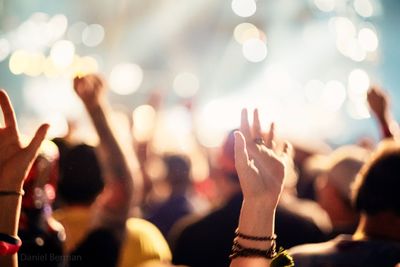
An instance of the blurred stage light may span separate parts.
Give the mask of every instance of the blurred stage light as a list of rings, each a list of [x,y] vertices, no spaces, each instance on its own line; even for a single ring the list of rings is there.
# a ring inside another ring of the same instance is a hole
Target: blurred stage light
[[[255,14],[257,8],[256,3],[254,0],[232,0],[231,7],[235,14],[241,17],[249,17]]]
[[[267,54],[267,49],[266,45],[263,41],[259,39],[254,38],[249,40],[248,40],[243,44],[242,48],[242,52],[244,56],[248,61],[256,63],[262,61],[266,58]]]
[[[338,81],[334,80],[332,80],[327,82],[323,90],[321,101],[321,107],[330,112],[335,112],[339,110],[346,99],[346,91],[344,85]]]
[[[54,16],[48,21],[48,31],[49,29],[51,35],[51,39],[50,42],[53,41],[55,41],[63,37],[68,27],[68,21],[66,16],[62,14],[58,14]]]
[[[353,39],[348,43],[347,50],[347,54],[353,61],[360,62],[366,59],[366,52],[359,42],[358,39]]]
[[[367,99],[360,99],[356,100],[352,100],[347,103],[347,112],[350,116],[351,118],[359,120],[364,119],[370,118],[371,116],[369,110],[368,104],[366,100]]]
[[[67,67],[71,64],[72,64],[74,58],[75,48],[74,44],[70,41],[66,40],[58,40],[52,47],[50,53],[50,57],[53,62],[55,66],[62,69]]]
[[[193,74],[188,72],[185,72],[178,74],[175,78],[173,82],[173,88],[175,93],[179,96],[184,98],[188,98],[194,96],[197,92],[199,89],[199,81],[197,77]]]
[[[29,56],[29,62],[24,72],[25,74],[29,76],[34,77],[41,75],[44,67],[45,61],[46,59],[42,53],[31,53]]]
[[[11,49],[10,44],[8,40],[4,38],[0,38],[0,62],[7,58],[9,55],[11,51]]]
[[[335,0],[314,0],[314,3],[318,9],[324,12],[330,12],[334,10],[335,6]]]
[[[260,37],[260,33],[257,27],[254,25],[250,23],[242,23],[238,25],[237,25],[234,30],[234,37],[236,41],[240,44],[242,44],[249,39],[258,38]]]
[[[50,138],[63,137],[68,133],[68,123],[66,117],[60,113],[56,113],[54,112],[45,117],[44,121],[49,124],[51,125],[47,134],[47,138],[52,139]]]
[[[355,69],[349,74],[348,81],[348,94],[350,99],[355,101],[358,100],[365,100],[367,95],[367,92],[369,88],[370,84],[370,79],[368,75],[364,70],[360,69]]]
[[[69,27],[67,34],[68,39],[72,41],[73,43],[77,44],[81,44],[82,42],[82,38],[83,32],[87,27],[88,26],[86,23],[82,22],[77,22]]]
[[[372,3],[369,1],[371,0],[355,0],[354,3],[354,8],[357,13],[358,14],[363,17],[370,17],[372,16],[374,11],[373,8]]]
[[[109,81],[111,90],[116,93],[122,95],[127,95],[132,93],[139,89],[143,79],[143,72],[139,65],[128,63],[121,63],[113,67],[110,76]]]
[[[378,47],[378,42],[379,44],[378,38],[375,32],[371,29],[368,28],[364,28],[360,30],[358,36],[358,40],[361,46],[367,51],[371,52],[375,51]]]
[[[152,138],[154,131],[156,120],[156,112],[154,108],[152,106],[148,105],[142,105],[138,107],[133,111],[133,134],[136,141],[140,142],[144,142],[148,141]]]
[[[105,34],[104,27],[98,24],[92,24],[88,26],[87,26],[82,33],[82,41],[86,46],[90,47],[94,47],[98,45],[103,41]]]
[[[14,52],[13,52],[9,60],[9,68],[12,73],[16,75],[22,74],[27,68],[29,64],[29,54],[27,51],[23,50],[18,50]]]

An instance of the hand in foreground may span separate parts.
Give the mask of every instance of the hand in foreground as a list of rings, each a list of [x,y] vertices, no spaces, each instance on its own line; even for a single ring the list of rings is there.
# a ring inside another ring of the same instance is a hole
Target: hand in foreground
[[[0,191],[11,191],[18,192],[21,190],[28,171],[37,155],[39,148],[46,135],[49,125],[45,124],[41,125],[29,145],[25,148],[21,147],[17,124],[14,111],[8,95],[4,90],[0,90],[0,103],[4,118],[5,127],[0,127]]]
[[[384,118],[388,109],[388,97],[386,93],[377,87],[371,87],[367,93],[367,97],[368,103],[371,109],[375,114],[378,118]]]
[[[73,82],[75,91],[81,99],[87,108],[95,107],[104,100],[105,96],[105,88],[103,80],[98,75],[94,74],[90,74],[82,77],[83,78],[76,77]]]
[[[285,174],[285,163],[287,156],[287,144],[280,152],[275,145],[274,138],[274,127],[272,126],[268,135],[263,139],[257,110],[254,111],[254,117],[252,129],[249,126],[247,109],[242,110],[240,132],[235,132],[235,163],[244,197],[245,200],[252,199],[263,199],[267,200],[272,204],[276,206],[283,187],[283,182]]]

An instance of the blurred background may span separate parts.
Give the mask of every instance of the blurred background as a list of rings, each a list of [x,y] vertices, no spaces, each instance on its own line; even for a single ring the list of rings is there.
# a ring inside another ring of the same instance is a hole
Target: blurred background
[[[68,123],[87,125],[82,106],[71,90],[71,77],[91,72],[102,72],[108,81],[110,89],[109,97],[116,111],[114,122],[119,128],[132,127],[123,114],[135,118],[136,139],[146,138],[147,133],[157,127],[162,128],[157,147],[162,150],[172,146],[181,150],[190,149],[190,142],[185,140],[193,136],[204,147],[218,147],[228,130],[238,126],[240,108],[259,107],[266,129],[271,121],[276,121],[278,133],[288,138],[317,146],[322,142],[335,146],[356,141],[362,137],[378,140],[379,132],[366,104],[366,92],[370,84],[379,84],[389,92],[395,117],[400,118],[400,76],[398,71],[400,60],[400,0],[227,0],[223,1],[207,0],[145,0],[64,1],[38,0],[0,0],[0,86],[7,89],[15,104],[22,132],[30,134],[39,123],[46,121],[52,124],[51,137],[62,136],[67,133]],[[80,127],[80,138],[91,139],[91,130]]]

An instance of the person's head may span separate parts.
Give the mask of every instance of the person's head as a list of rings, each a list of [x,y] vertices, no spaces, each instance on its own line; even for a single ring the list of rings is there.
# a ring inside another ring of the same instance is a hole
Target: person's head
[[[371,216],[384,212],[388,212],[397,216],[400,217],[400,203],[399,199],[400,179],[400,143],[393,141],[383,141],[368,162],[363,167],[360,172],[354,185],[353,198],[355,207],[358,211]]]
[[[100,166],[94,148],[90,146],[82,144],[83,145],[78,145],[70,149],[65,157],[62,173],[58,187],[58,192],[60,195],[62,201],[67,204],[90,205],[96,198],[104,188],[104,182]]]
[[[350,145],[338,148],[325,158],[319,158],[315,164],[318,164],[321,172],[316,179],[316,200],[327,212],[330,217],[334,227],[343,227],[353,225],[357,223],[357,213],[351,205],[351,186],[361,168],[369,156],[369,151],[358,146]]]
[[[173,192],[176,190],[181,191],[185,191],[191,184],[191,180],[190,176],[191,166],[189,158],[183,155],[173,154],[169,154],[162,157],[165,164],[166,170],[166,180],[171,187]]]

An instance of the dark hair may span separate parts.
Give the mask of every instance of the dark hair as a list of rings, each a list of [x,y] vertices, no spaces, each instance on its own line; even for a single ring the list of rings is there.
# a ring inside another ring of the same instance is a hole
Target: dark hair
[[[371,158],[362,168],[355,183],[354,200],[355,208],[359,211],[372,215],[385,211],[390,211],[400,215],[400,202],[398,197],[400,186],[400,145],[394,141],[384,141]]]
[[[182,155],[172,154],[167,154],[169,155],[164,155],[163,159],[166,167],[167,175],[166,177],[167,181],[173,185],[183,185],[185,186],[190,184],[190,172],[191,166],[190,161],[186,156]]]
[[[74,147],[67,153],[62,172],[61,170],[62,175],[58,187],[58,191],[62,200],[63,201],[68,204],[90,204],[95,200],[98,195],[104,188],[104,182],[98,160],[94,148],[87,145],[83,144]]]

